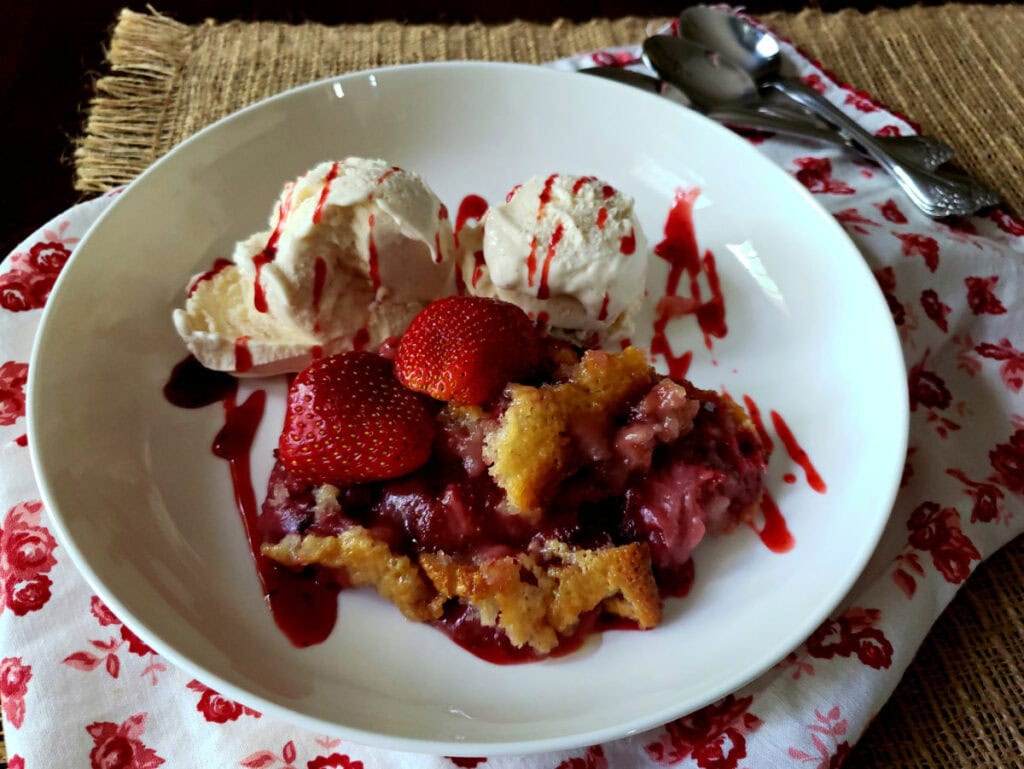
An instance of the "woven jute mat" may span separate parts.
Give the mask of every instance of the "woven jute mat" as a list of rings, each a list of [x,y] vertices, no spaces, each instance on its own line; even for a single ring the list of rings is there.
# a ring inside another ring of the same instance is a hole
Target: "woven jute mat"
[[[88,194],[124,184],[185,137],[234,110],[289,87],[348,71],[395,63],[468,59],[537,63],[588,50],[636,42],[663,20],[634,18],[543,25],[520,22],[505,25],[409,26],[396,23],[336,26],[230,22],[186,26],[159,15],[123,11],[109,45],[109,74],[98,81],[76,157],[77,189]],[[1024,28],[1024,5],[986,6],[950,5],[871,12],[768,14],[762,20],[844,80],[918,121],[926,132],[941,137],[955,148],[964,168],[998,189],[1018,212],[1024,211]],[[1024,539],[1020,539],[980,567],[935,627],[891,701],[883,709],[848,760],[846,767],[1024,767]]]
[[[470,59],[537,63],[600,47],[638,42],[659,21],[632,17],[579,24],[562,21],[547,25],[520,22],[504,25],[403,25],[395,22],[337,26],[231,22],[186,26],[162,16],[124,11],[109,47],[110,74],[98,81],[85,132],[76,154],[77,188],[83,192],[99,192],[127,182],[183,138],[232,111],[284,89],[319,78],[368,67],[410,62]],[[846,80],[921,123],[926,132],[942,137],[957,150],[962,166],[1001,192],[1016,211],[1024,211],[1024,71],[1019,63],[1024,55],[1024,6],[951,6],[827,14],[810,10],[797,14],[769,13],[763,20]]]

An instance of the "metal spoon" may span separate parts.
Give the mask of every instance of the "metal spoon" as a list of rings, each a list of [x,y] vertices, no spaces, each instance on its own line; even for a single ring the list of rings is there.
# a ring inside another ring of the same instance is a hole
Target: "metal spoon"
[[[768,131],[832,145],[859,152],[858,148],[837,132],[816,122],[810,122],[803,113],[761,112],[759,107],[729,106],[712,107],[696,101],[686,93],[670,83],[640,72],[613,66],[602,66],[579,70],[582,73],[600,77],[629,85],[697,109],[716,122]],[[909,153],[917,153],[922,163],[934,162],[936,157],[927,145],[915,144],[906,148]],[[889,140],[917,139],[920,137],[885,137]]]
[[[768,102],[755,93],[735,105],[721,103],[704,93],[698,81],[689,94],[669,82],[636,71],[614,66],[601,66],[579,70],[580,72],[613,80],[665,97],[684,105],[697,109],[710,118],[720,123],[757,129],[836,146],[863,154],[859,148],[835,130],[812,118],[805,112]],[[891,152],[897,153],[907,162],[915,162],[928,169],[935,169],[948,159],[945,145],[917,136],[901,137],[881,137],[880,139]]]
[[[777,41],[753,25],[720,8],[704,6],[693,6],[684,10],[679,16],[679,35],[715,52],[726,61],[743,69],[756,81],[762,78],[767,57],[778,54],[780,75],[782,64]],[[954,158],[956,152],[938,138],[923,136],[902,137],[874,137],[899,161],[933,170]]]
[[[735,99],[745,98],[750,88],[774,88],[808,109],[832,125],[892,175],[901,188],[922,211],[933,217],[969,214],[999,201],[998,194],[973,179],[947,176],[900,161],[886,150],[885,145],[815,91],[799,80],[781,77],[782,57],[776,39],[731,14],[715,14],[702,17],[707,28],[717,24],[715,40],[723,39],[730,34],[734,45],[747,51],[748,61],[743,68],[731,64],[722,56],[689,40],[663,35],[650,38],[644,44],[645,53],[660,75],[679,82],[680,73],[697,71],[714,84],[707,91],[720,89]],[[744,74],[749,82],[740,86]]]

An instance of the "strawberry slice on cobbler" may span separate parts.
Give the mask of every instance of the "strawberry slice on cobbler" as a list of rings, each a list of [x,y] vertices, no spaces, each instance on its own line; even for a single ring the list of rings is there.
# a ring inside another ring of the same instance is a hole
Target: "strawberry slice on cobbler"
[[[630,346],[620,352],[586,351],[537,333],[521,309],[496,300],[452,298],[427,306],[399,343],[394,360],[371,353],[348,353],[315,363],[292,382],[285,425],[261,518],[262,553],[288,568],[310,571],[346,587],[372,586],[411,619],[433,623],[473,653],[494,661],[527,661],[571,650],[589,633],[607,626],[655,627],[661,620],[662,596],[682,594],[692,552],[706,534],[725,533],[751,517],[761,497],[767,455],[745,413],[728,398],[655,373],[642,351]]]

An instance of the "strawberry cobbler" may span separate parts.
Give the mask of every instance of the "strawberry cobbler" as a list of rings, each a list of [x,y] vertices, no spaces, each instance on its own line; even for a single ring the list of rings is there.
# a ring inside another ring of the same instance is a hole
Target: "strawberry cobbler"
[[[527,661],[572,650],[591,632],[607,627],[653,628],[661,621],[662,596],[685,593],[692,568],[690,554],[707,533],[724,533],[751,516],[760,497],[766,461],[756,434],[742,410],[722,396],[656,374],[643,353],[631,346],[619,353],[580,349],[538,332],[523,311],[501,300],[453,296],[427,306],[397,344],[385,345],[383,353],[351,352],[318,361],[299,374],[291,385],[286,419],[262,515],[262,553],[282,565],[344,588],[371,586],[413,620],[433,623],[470,651],[492,661]]]

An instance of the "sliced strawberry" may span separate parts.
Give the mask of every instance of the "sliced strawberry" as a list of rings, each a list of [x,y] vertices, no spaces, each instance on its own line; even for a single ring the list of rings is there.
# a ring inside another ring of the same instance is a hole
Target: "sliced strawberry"
[[[430,402],[422,396],[403,387],[394,376],[392,363],[379,355],[365,351],[344,353],[315,362],[297,375],[289,390],[285,423],[279,442],[279,458],[296,477],[307,481],[340,485],[399,477],[420,467],[430,457],[435,429]]]
[[[431,303],[414,318],[400,343],[395,361],[395,375],[408,388],[426,393],[436,399],[462,405],[483,405],[497,396],[507,383],[529,376],[539,366],[541,346],[538,333],[527,315],[517,306],[498,300],[479,297],[454,296]]]

